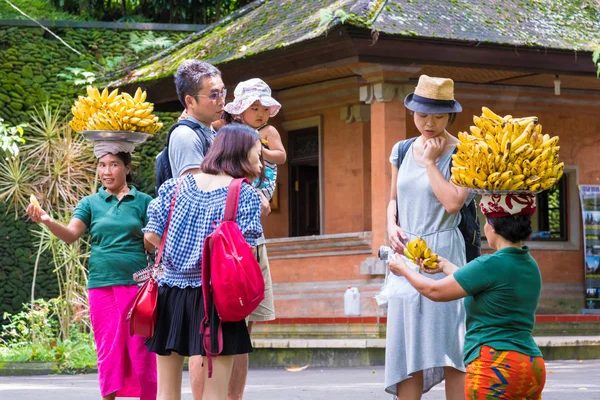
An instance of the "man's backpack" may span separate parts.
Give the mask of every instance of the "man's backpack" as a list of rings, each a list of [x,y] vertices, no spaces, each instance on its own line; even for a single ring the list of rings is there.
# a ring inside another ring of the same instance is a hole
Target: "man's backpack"
[[[249,316],[258,306],[264,298],[265,286],[261,268],[250,245],[246,241],[236,221],[240,193],[242,182],[249,183],[244,177],[232,181],[229,186],[223,221],[214,222],[218,227],[205,239],[202,258],[202,287],[204,303],[204,317],[202,322],[201,331],[204,335],[203,340],[203,345],[208,357],[209,378],[212,374],[212,364],[211,357],[217,356],[222,351],[222,334],[221,327],[218,328],[217,338],[211,338],[210,327],[210,312],[213,302],[221,322],[238,322]],[[218,343],[217,347],[211,344]]]
[[[173,177],[169,159],[169,154],[168,149],[172,132],[179,126],[183,125],[192,129],[202,141],[205,151],[207,151],[211,143],[204,132],[204,128],[198,123],[188,119],[184,119],[172,125],[167,135],[166,147],[157,155],[155,165],[155,178],[156,176],[155,194],[158,195],[158,190],[163,183]]]
[[[464,239],[466,250],[466,258],[468,262],[480,256],[481,238],[480,227],[478,219],[477,210],[474,198],[472,201],[462,207],[460,211],[461,216],[461,220],[458,227]],[[398,160],[396,164],[398,170],[408,150],[416,138],[410,138],[399,143],[398,148]],[[457,149],[453,151],[456,153]]]

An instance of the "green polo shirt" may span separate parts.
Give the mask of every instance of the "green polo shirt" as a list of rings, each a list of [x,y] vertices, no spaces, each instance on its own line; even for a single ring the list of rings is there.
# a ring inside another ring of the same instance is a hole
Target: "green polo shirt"
[[[543,356],[532,336],[535,320],[535,314],[540,296],[542,283],[541,276],[537,263],[531,256],[527,247],[520,248],[508,247],[491,254],[478,257],[457,271],[452,275],[469,296],[464,301],[466,312],[466,326],[467,330],[464,345],[464,364],[467,365],[480,356],[480,346],[486,345],[500,351],[515,351],[534,357]]]
[[[119,201],[115,195],[107,193],[103,187],[96,194],[84,197],[79,203],[73,213],[73,218],[79,219],[87,226],[91,241],[91,253],[89,261],[88,288],[136,284],[132,277],[133,273],[146,267],[147,263],[144,250],[142,229],[147,223],[146,211],[151,197],[144,193],[137,191],[135,187],[130,186],[130,192]]]

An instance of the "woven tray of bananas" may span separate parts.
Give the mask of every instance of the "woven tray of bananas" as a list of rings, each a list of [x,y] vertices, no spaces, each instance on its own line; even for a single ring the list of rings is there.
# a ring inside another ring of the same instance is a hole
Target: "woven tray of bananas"
[[[470,127],[470,132],[460,132],[458,136],[457,153],[452,156],[451,180],[458,186],[462,186],[475,193],[484,194],[538,193],[553,187],[563,174],[564,163],[559,161],[558,137],[542,133],[542,126],[536,117],[514,118],[510,115],[499,116],[487,107],[482,107],[482,115],[473,117],[474,125]]]
[[[71,110],[74,118],[70,121],[71,128],[80,133],[86,138],[93,141],[104,140],[123,140],[135,143],[142,143],[153,134],[157,133],[163,126],[158,117],[153,114],[153,103],[146,102],[146,92],[138,88],[133,97],[127,92],[119,93],[118,88],[109,93],[107,87],[100,92],[97,87],[87,86],[87,97],[79,96]]]

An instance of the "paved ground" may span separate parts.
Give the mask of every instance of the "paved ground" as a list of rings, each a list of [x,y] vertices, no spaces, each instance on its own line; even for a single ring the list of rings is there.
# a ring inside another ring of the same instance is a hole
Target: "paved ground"
[[[286,400],[290,399],[317,400],[346,399],[351,400],[380,399],[391,400],[391,396],[384,393],[382,389],[383,375],[383,367],[373,368],[329,369],[309,369],[299,372],[289,372],[283,369],[275,370],[254,369],[250,373],[245,400]],[[96,400],[100,399],[97,384],[96,375],[86,375],[62,376],[12,377],[0,377],[0,400]],[[565,361],[551,362],[547,364],[548,378],[543,400],[600,400],[600,359],[591,361]],[[424,400],[444,400],[443,385],[439,385],[423,397]],[[184,377],[183,400],[192,400],[187,373]]]

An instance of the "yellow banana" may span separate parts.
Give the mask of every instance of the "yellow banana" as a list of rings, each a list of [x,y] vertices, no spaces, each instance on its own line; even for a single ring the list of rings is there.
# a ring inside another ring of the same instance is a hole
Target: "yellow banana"
[[[427,247],[423,253],[423,258],[428,259],[430,257],[431,257],[432,252],[430,248]]]
[[[142,93],[142,89],[139,87],[138,87],[133,97],[133,101],[136,103],[139,103],[141,100]]]
[[[512,178],[508,178],[510,179],[505,180],[500,187],[500,190],[509,190],[513,183],[512,180]]]
[[[521,190],[525,188],[525,183],[524,181],[516,182],[513,180],[509,189],[510,190]]]
[[[555,146],[558,142],[560,137],[556,136],[551,138],[547,141],[543,142],[542,147],[542,148],[546,149],[546,148]]]
[[[107,88],[104,88],[102,92],[101,91],[100,100],[103,103],[107,102],[108,97],[109,93]]]
[[[34,206],[36,208],[40,210],[41,210],[41,206],[39,202],[35,196],[36,195],[31,194],[30,197],[30,204]]]
[[[528,141],[531,132],[534,126],[533,122],[528,125],[527,126],[523,132],[514,140],[512,144],[513,148],[518,148]]]
[[[533,192],[537,192],[540,191],[541,187],[541,183],[535,183],[537,184],[530,185],[527,189]]]
[[[403,252],[406,257],[413,261],[415,261],[416,258],[410,252],[408,248],[409,247],[405,247]]]
[[[480,131],[484,128],[483,121],[482,119],[476,116],[474,116],[473,119],[473,123],[474,123],[476,127],[480,129]]]
[[[470,133],[477,138],[483,138],[482,130],[479,128],[475,126],[470,126]]]
[[[490,184],[493,184],[500,178],[501,174],[500,172],[495,172],[488,175],[487,180]]]
[[[512,153],[516,156],[528,150],[528,149],[532,149],[532,147],[530,144],[526,143],[527,144],[524,144],[520,147],[516,148],[516,150]]]
[[[146,127],[154,123],[151,119],[140,119],[136,124],[137,126],[142,127]]]
[[[482,114],[487,117],[491,119],[500,123],[504,122],[503,121],[503,118],[498,115],[488,108],[486,107],[482,107]]]
[[[115,101],[118,95],[118,89],[114,89],[108,96],[106,101],[107,103],[111,103]]]
[[[497,142],[496,141],[495,137],[490,134],[486,134],[485,139],[486,144],[496,153],[497,153],[501,150],[500,149]]]
[[[483,181],[477,178],[472,178],[471,181],[472,187],[482,189],[488,189],[489,187],[487,181]]]
[[[133,116],[144,119],[145,118],[149,116],[152,113],[153,109],[151,108],[147,108],[149,109],[139,109],[134,112]]]
[[[518,183],[519,182],[524,181],[525,177],[526,176],[522,174],[514,175],[514,173],[511,179],[512,179],[512,184]]]
[[[541,181],[541,178],[538,176],[531,176],[525,180],[525,184],[526,186],[530,186],[537,183]]]
[[[543,190],[547,190],[551,188],[556,184],[557,180],[556,178],[550,178],[543,180],[541,183],[541,189]]]

